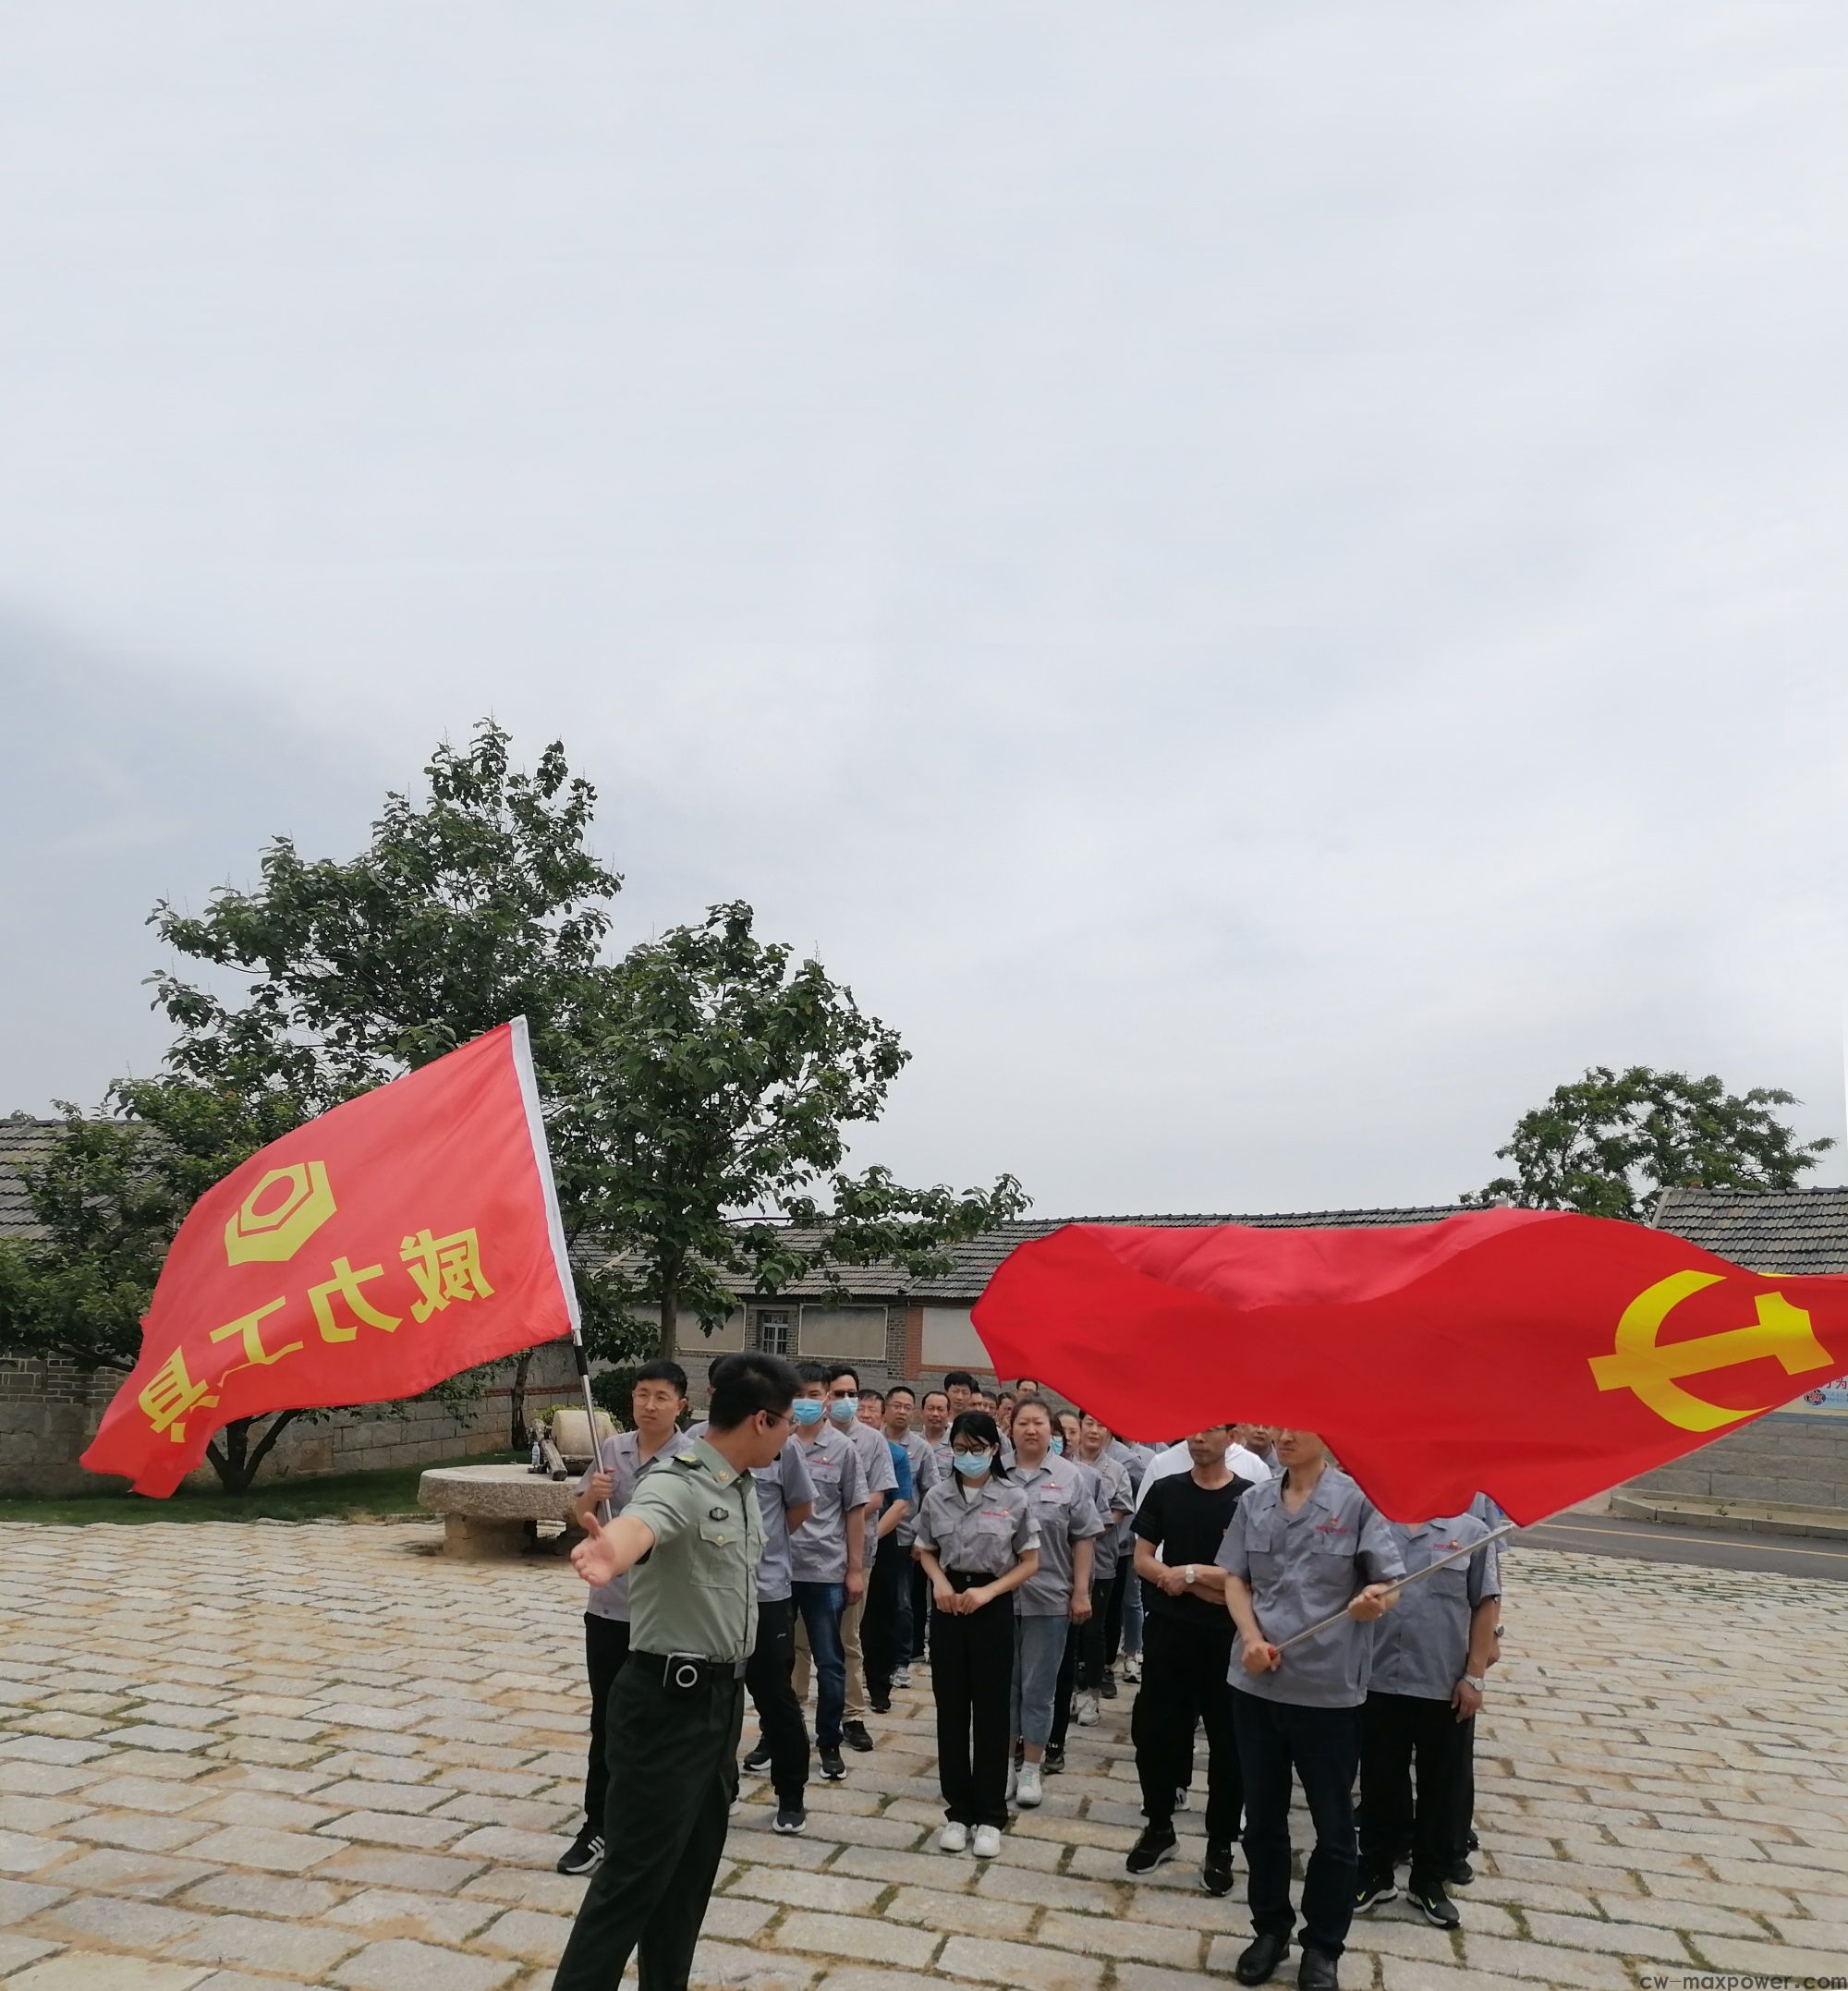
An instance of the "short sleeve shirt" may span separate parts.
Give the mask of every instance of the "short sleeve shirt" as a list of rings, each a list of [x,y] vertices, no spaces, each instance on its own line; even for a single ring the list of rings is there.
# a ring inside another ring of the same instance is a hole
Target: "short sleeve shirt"
[[[896,1530],[899,1546],[909,1548],[916,1539],[922,1501],[938,1477],[931,1445],[915,1429],[897,1441],[906,1453],[912,1472],[914,1492],[911,1497],[911,1510]]]
[[[1447,1702],[1465,1669],[1472,1614],[1477,1604],[1500,1595],[1498,1548],[1491,1543],[1403,1589],[1394,1608],[1374,1622],[1370,1691]],[[1454,1552],[1483,1541],[1491,1530],[1483,1520],[1469,1512],[1415,1525],[1388,1524],[1410,1576]]]
[[[647,1462],[640,1459],[640,1434],[634,1430],[614,1432],[600,1443],[598,1464],[583,1473],[577,1486],[579,1495],[589,1492],[590,1480],[598,1469],[610,1474],[613,1490],[608,1504],[613,1517],[626,1509],[640,1476],[678,1442],[677,1434]],[[586,1614],[626,1623],[630,1621],[630,1576],[626,1572],[608,1584],[591,1588],[586,1606]]]
[[[1260,1632],[1274,1645],[1340,1610],[1368,1584],[1395,1580],[1405,1572],[1392,1530],[1350,1477],[1328,1465],[1296,1513],[1283,1507],[1283,1478],[1270,1479],[1254,1487],[1239,1499],[1217,1559],[1220,1568],[1247,1583]],[[1360,1705],[1368,1692],[1374,1626],[1345,1620],[1284,1655],[1277,1670],[1257,1675],[1245,1670],[1235,1647],[1228,1677],[1234,1688],[1259,1697],[1297,1706],[1343,1707]]]
[[[1025,1553],[1040,1546],[1039,1530],[1027,1495],[1017,1486],[991,1476],[985,1486],[972,1490],[956,1484],[937,1483],[924,1497],[918,1523],[918,1547],[933,1551],[945,1572],[991,1578],[1005,1574]]]
[[[757,1637],[757,1571],[763,1546],[761,1516],[752,1475],[736,1472],[708,1442],[683,1439],[663,1451],[638,1486],[626,1511],[653,1530],[654,1546],[631,1574],[631,1647],[636,1653],[690,1653],[719,1663],[738,1663],[750,1656]]]
[[[1167,1475],[1155,1483],[1134,1516],[1134,1535],[1150,1544],[1165,1565],[1177,1568],[1216,1562],[1237,1503],[1250,1489],[1251,1483],[1234,1475],[1223,1487],[1204,1488],[1191,1473]],[[1226,1609],[1221,1597],[1190,1587],[1174,1596],[1151,1586],[1145,1608],[1156,1616],[1199,1623],[1223,1623]]]
[[[845,1515],[867,1501],[865,1481],[858,1452],[844,1434],[822,1427],[812,1444],[795,1439],[813,1488],[813,1511],[808,1521],[790,1536],[791,1574],[794,1582],[838,1584],[845,1580],[847,1563]]]
[[[869,1570],[875,1554],[878,1519],[889,1498],[896,1493],[897,1478],[889,1443],[882,1431],[857,1421],[842,1432],[857,1452],[866,1493],[865,1542],[864,1564]]]
[[[1097,1583],[1112,1581],[1128,1539],[1128,1524],[1135,1504],[1127,1470],[1107,1451],[1096,1462],[1079,1462],[1094,1476],[1093,1499],[1104,1525],[1094,1548],[1093,1581]]]
[[[1103,1524],[1079,1468],[1060,1456],[1049,1455],[1037,1468],[1017,1470],[1014,1481],[1027,1496],[1040,1537],[1039,1572],[1015,1593],[1017,1615],[1027,1617],[1063,1616],[1071,1606],[1075,1547],[1077,1541],[1095,1538],[1103,1532]]]
[[[752,1469],[764,1532],[764,1547],[758,1572],[758,1593],[760,1603],[784,1601],[791,1596],[790,1540],[786,1509],[812,1504],[815,1490],[801,1455],[803,1447],[794,1437],[787,1439],[778,1459],[768,1465]],[[705,1436],[708,1426],[703,1419],[688,1427],[688,1439]]]

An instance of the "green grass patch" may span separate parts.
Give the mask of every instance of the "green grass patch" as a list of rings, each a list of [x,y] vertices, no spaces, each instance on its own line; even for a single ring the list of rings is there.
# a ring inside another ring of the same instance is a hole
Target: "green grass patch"
[[[423,1516],[416,1499],[421,1473],[442,1466],[511,1463],[521,1455],[509,1451],[492,1451],[427,1464],[332,1475],[261,1479],[244,1496],[229,1497],[219,1488],[183,1486],[165,1500],[139,1496],[112,1488],[55,1499],[0,1498],[0,1521],[66,1524],[110,1523],[347,1520],[359,1522]]]

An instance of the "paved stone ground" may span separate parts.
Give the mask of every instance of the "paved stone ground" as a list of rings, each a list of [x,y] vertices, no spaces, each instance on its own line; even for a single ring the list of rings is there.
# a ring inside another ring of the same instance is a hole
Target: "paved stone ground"
[[[432,1527],[246,1524],[0,1528],[0,1977],[7,1991],[534,1991],[547,1984],[581,1885],[550,1871],[575,1815],[584,1718],[576,1580],[556,1561],[473,1565],[441,1560]],[[1359,1922],[1343,1975],[1349,1991],[1676,1985],[1696,1971],[1848,1975],[1848,1585],[1524,1550],[1510,1559],[1509,1660],[1495,1675],[1479,1761],[1480,1871],[1453,1938],[1390,1906]],[[1224,1985],[1248,1926],[1240,1896],[1216,1902],[1194,1891],[1200,1841],[1142,1884],[1127,1881],[1122,1859],[1138,1824],[1124,1697],[1071,1742],[1072,1766],[988,1865],[927,1850],[937,1820],[927,1695],[910,1695],[842,1787],[815,1787],[808,1837],[772,1837],[760,1786],[737,1818],[702,1949],[701,1981],[768,1991],[924,1991],[925,1985],[1033,1985],[1036,1991],[1198,1991]]]

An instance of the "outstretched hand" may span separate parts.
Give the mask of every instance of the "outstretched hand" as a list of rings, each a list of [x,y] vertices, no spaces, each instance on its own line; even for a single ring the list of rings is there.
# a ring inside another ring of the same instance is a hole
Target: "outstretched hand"
[[[588,1511],[583,1518],[587,1537],[571,1550],[570,1559],[574,1571],[590,1585],[596,1587],[611,1582],[618,1573],[615,1551],[595,1512]]]

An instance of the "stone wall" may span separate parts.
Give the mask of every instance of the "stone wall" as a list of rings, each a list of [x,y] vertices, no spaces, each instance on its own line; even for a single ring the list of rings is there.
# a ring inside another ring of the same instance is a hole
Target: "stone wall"
[[[1777,1412],[1631,1483],[1634,1489],[1672,1498],[1757,1504],[1770,1503],[1848,1511],[1848,1417]]]
[[[510,1374],[496,1374],[479,1402],[459,1412],[441,1403],[412,1401],[397,1417],[371,1407],[334,1413],[312,1422],[298,1419],[286,1429],[262,1468],[261,1479],[424,1464],[505,1449],[508,1438]],[[0,1358],[0,1495],[65,1495],[113,1485],[84,1471],[79,1463],[121,1378],[111,1373],[86,1378],[67,1363]],[[555,1404],[578,1399],[568,1343],[550,1343],[532,1352],[526,1402],[529,1419]],[[217,1484],[209,1466],[192,1477],[201,1486]]]

